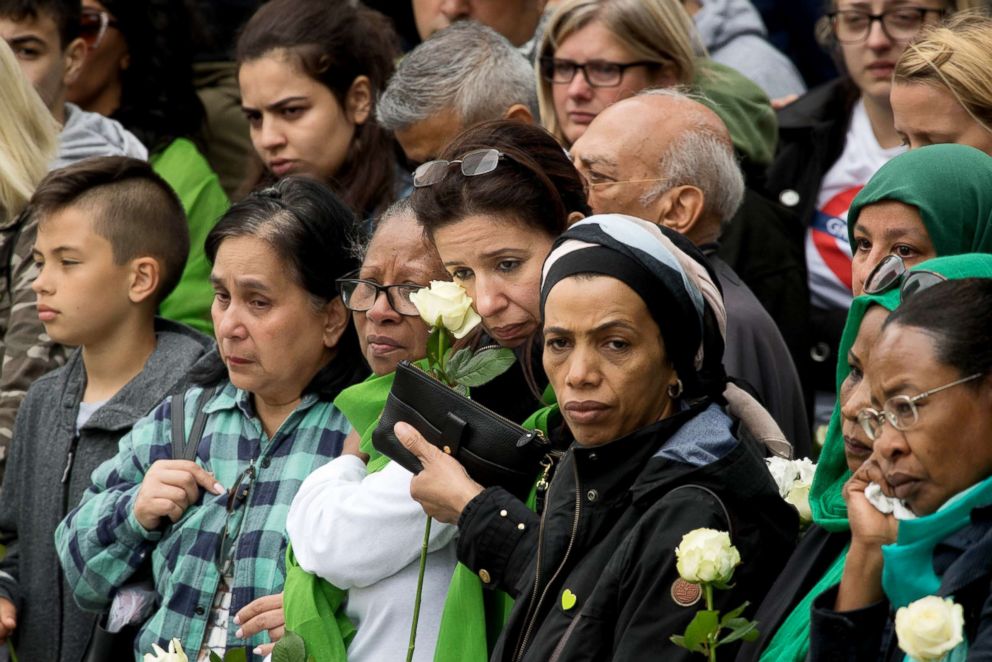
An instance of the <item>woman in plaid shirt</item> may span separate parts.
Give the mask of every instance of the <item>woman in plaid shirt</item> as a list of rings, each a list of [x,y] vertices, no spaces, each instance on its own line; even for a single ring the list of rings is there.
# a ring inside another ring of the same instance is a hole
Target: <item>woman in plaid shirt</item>
[[[56,546],[69,585],[82,608],[103,611],[149,556],[158,602],[135,642],[136,658],[175,637],[200,660],[230,648],[246,647],[259,654],[269,651],[271,641],[281,636],[286,514],[299,486],[308,474],[338,455],[350,426],[331,402],[340,390],[358,381],[367,373],[334,281],[359,265],[346,251],[354,229],[351,212],[322,184],[301,178],[289,177],[233,206],[210,233],[206,244],[215,292],[212,313],[218,348],[211,364],[192,377],[200,385],[185,392],[185,426],[188,435],[204,388],[215,389],[201,408],[208,415],[194,461],[172,459],[172,398],[166,400],[121,440],[117,456],[95,470],[92,486],[56,531]]]

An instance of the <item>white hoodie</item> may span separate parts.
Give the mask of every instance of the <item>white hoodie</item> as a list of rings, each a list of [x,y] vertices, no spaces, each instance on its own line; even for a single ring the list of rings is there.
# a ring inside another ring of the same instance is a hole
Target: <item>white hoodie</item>
[[[119,123],[100,114],[84,111],[74,104],[65,103],[65,122],[59,138],[59,149],[56,159],[52,162],[50,169],[61,168],[90,157],[105,156],[127,156],[143,160],[147,160],[148,152],[145,146]]]

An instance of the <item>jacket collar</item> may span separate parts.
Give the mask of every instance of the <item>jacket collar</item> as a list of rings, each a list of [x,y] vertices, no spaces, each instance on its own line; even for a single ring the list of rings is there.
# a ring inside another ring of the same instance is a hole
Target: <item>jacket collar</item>
[[[839,120],[847,122],[852,108],[861,94],[848,76],[843,76],[809,91],[799,99],[781,110],[778,114],[779,128],[785,130],[806,130],[835,123]]]

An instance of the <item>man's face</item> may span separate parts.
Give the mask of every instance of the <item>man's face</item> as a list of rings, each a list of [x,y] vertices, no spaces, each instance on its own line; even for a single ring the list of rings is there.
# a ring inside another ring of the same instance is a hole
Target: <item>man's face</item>
[[[520,46],[527,42],[534,34],[544,5],[544,0],[413,0],[413,8],[416,25],[422,41],[435,32],[446,27],[456,20],[471,19],[488,26],[505,37],[516,46]]]
[[[620,103],[600,113],[570,149],[573,163],[585,180],[588,188],[588,201],[594,213],[620,213],[634,216],[653,222],[659,222],[659,205],[663,196],[651,195],[665,183],[660,180],[660,158],[673,136],[670,118],[659,117],[637,100]],[[631,104],[643,107],[635,109]]]
[[[395,130],[395,136],[403,150],[411,167],[436,158],[451,141],[456,136],[461,132],[463,128],[461,120],[454,109],[449,108],[433,115],[424,120],[413,124],[403,129]]]
[[[53,114],[60,119],[66,91],[65,79],[69,63],[62,47],[59,32],[55,21],[47,15],[40,12],[36,18],[26,17],[16,22],[8,17],[0,17],[0,37],[7,41],[18,61],[22,70]]]

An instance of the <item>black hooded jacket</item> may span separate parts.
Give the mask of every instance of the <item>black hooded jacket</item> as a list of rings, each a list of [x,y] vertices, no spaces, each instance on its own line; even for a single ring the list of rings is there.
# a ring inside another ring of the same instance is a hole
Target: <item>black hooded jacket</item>
[[[736,569],[732,590],[716,591],[716,607],[725,612],[749,600],[752,606],[744,616],[752,614],[794,548],[798,524],[795,510],[781,499],[757,448],[726,435],[720,456],[705,460],[707,427],[703,420],[719,409],[704,402],[604,446],[585,448],[573,446],[562,460],[549,489],[543,518],[500,488],[488,488],[467,505],[460,520],[459,559],[480,576],[485,586],[505,590],[518,600],[492,656],[493,661],[616,660],[688,660],[699,659],[671,643],[668,637],[681,633],[704,603],[701,599],[685,606],[686,593],[678,590],[675,550],[683,535],[697,528],[727,529],[744,562]],[[703,459],[691,464],[656,455],[676,433]]]

